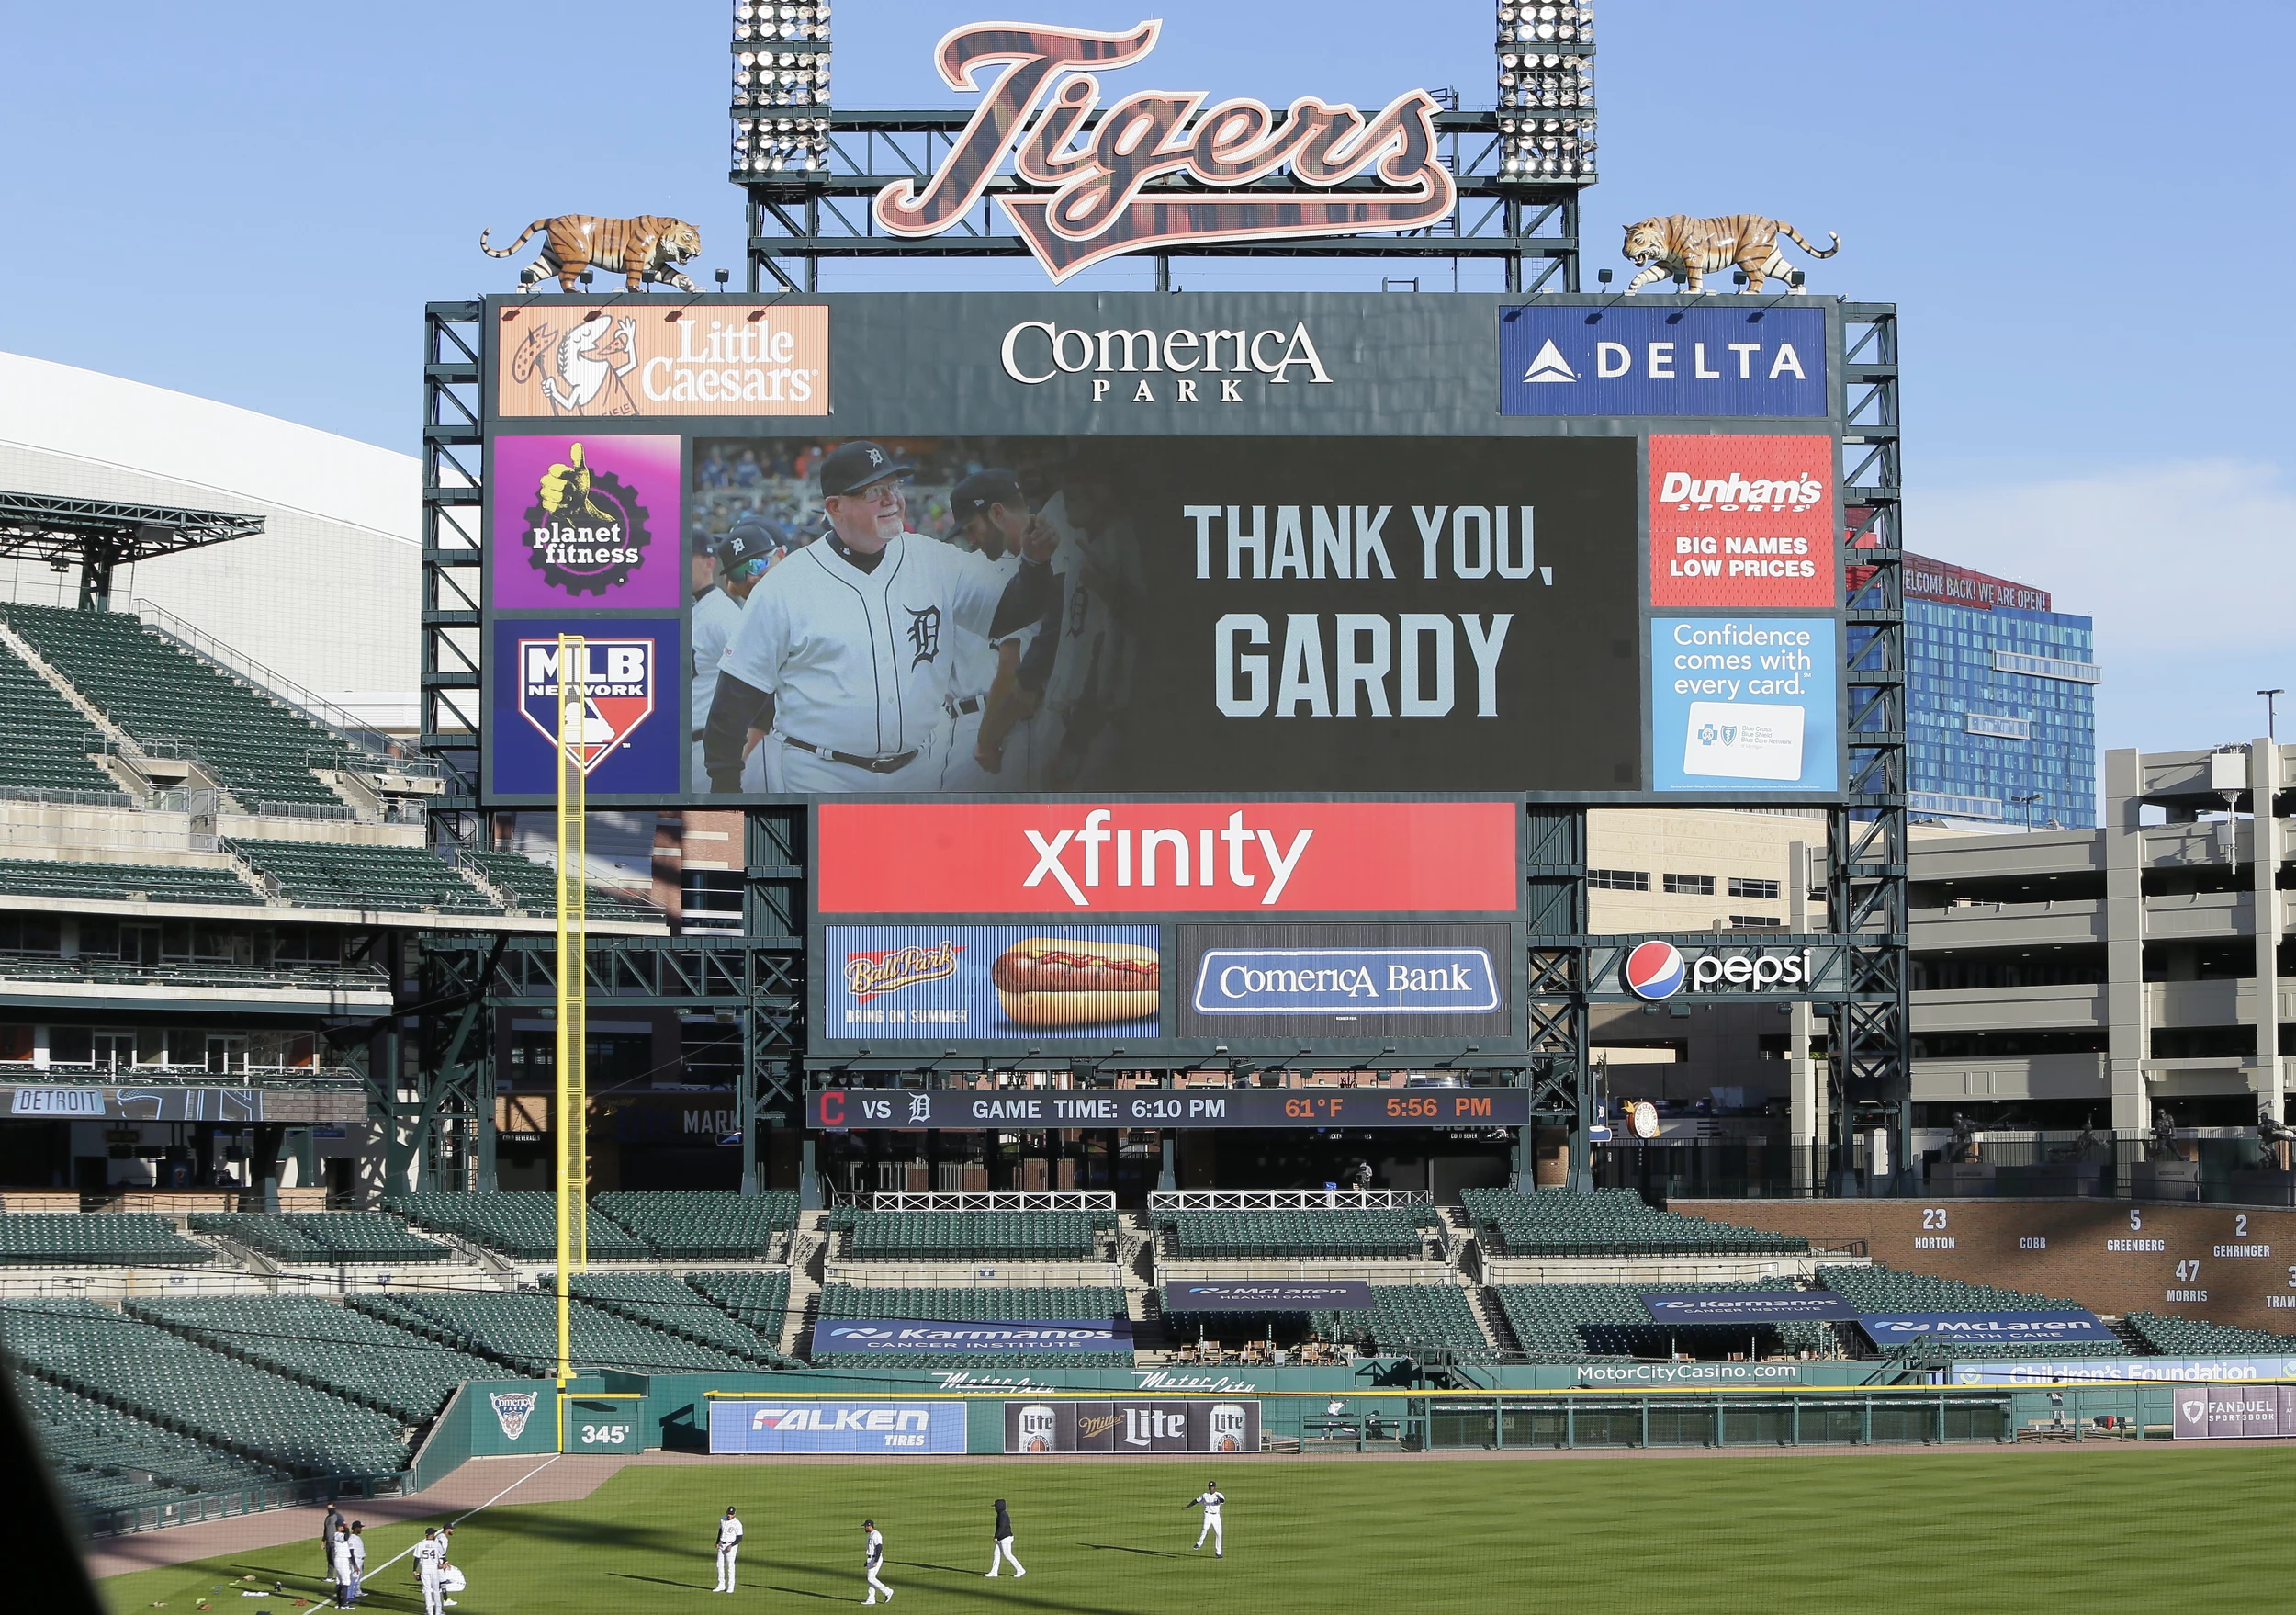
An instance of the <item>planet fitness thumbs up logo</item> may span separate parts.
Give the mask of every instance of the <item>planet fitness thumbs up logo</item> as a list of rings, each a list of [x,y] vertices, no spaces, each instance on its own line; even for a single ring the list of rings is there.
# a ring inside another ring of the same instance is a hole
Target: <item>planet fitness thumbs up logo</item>
[[[535,503],[525,513],[528,561],[549,583],[572,594],[593,593],[602,595],[627,582],[651,540],[647,513],[635,491],[613,472],[595,469],[587,464],[584,445],[577,440],[569,446],[568,462],[551,464],[538,480]]]

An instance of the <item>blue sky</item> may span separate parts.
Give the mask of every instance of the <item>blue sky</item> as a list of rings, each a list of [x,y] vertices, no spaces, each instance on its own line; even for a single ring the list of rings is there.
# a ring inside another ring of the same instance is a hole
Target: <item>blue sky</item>
[[[2099,621],[2104,745],[2215,743],[2260,728],[2259,685],[2295,684],[2296,487],[2281,397],[2296,321],[2279,306],[2292,237],[2284,158],[2296,130],[2283,65],[2296,51],[2296,6],[2241,0],[2178,6],[2029,0],[1990,7],[1820,4],[1795,11],[1670,0],[1598,0],[1603,181],[1587,198],[1588,266],[1613,264],[1623,224],[1649,213],[1764,211],[1845,241],[1840,257],[1812,268],[1811,289],[1902,305],[1909,544],[2039,584]],[[255,0],[193,6],[29,6],[10,19],[10,93],[0,104],[14,250],[0,259],[1,347],[186,390],[410,451],[418,427],[421,304],[510,286],[513,269],[478,254],[481,226],[504,238],[544,212],[674,212],[701,225],[707,267],[738,267],[739,194],[725,181],[726,0],[512,6],[491,0],[349,6]],[[1171,0],[1152,8],[1083,0],[1003,11],[936,0],[850,0],[838,10],[838,98],[849,106],[961,106],[930,69],[929,48],[946,28],[999,14],[1114,28],[1161,15],[1163,42],[1133,80],[1284,101],[1305,92],[1377,105],[1412,85],[1458,85],[1469,106],[1491,96],[1490,0],[1393,6],[1354,0]],[[1275,264],[1181,266],[1181,285],[1376,285],[1379,271]],[[1020,265],[938,283],[1041,285]],[[1117,265],[1072,285],[1144,285],[1145,268]]]

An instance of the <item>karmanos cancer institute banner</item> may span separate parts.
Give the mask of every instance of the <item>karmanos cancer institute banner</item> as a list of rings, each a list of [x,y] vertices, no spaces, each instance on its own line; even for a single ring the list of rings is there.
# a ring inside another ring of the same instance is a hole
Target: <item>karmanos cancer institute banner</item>
[[[1132,1351],[1132,1338],[1130,1319],[955,1321],[899,1318],[823,1318],[817,1322],[812,1337],[812,1353],[936,1352],[958,1355],[986,1352],[1077,1353]]]

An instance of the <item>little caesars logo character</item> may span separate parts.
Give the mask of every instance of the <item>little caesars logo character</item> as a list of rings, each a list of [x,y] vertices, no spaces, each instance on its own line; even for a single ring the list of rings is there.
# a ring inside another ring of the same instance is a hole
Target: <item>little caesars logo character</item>
[[[651,540],[647,512],[636,493],[617,475],[587,466],[583,444],[572,442],[566,463],[553,463],[538,480],[536,501],[525,513],[525,537],[529,561],[551,585],[577,595],[588,593],[602,595],[628,582]]]

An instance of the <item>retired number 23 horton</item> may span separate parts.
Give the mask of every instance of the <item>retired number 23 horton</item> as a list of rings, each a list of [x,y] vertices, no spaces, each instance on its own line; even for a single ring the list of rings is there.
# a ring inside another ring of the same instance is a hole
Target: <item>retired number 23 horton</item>
[[[1314,1038],[1334,1046],[1503,1048],[1520,1039],[1520,804],[1514,800],[1094,803],[821,803],[816,810],[816,940],[824,968],[811,1026],[824,1053],[905,1044],[1117,1047],[1142,1055],[1206,1053]]]

